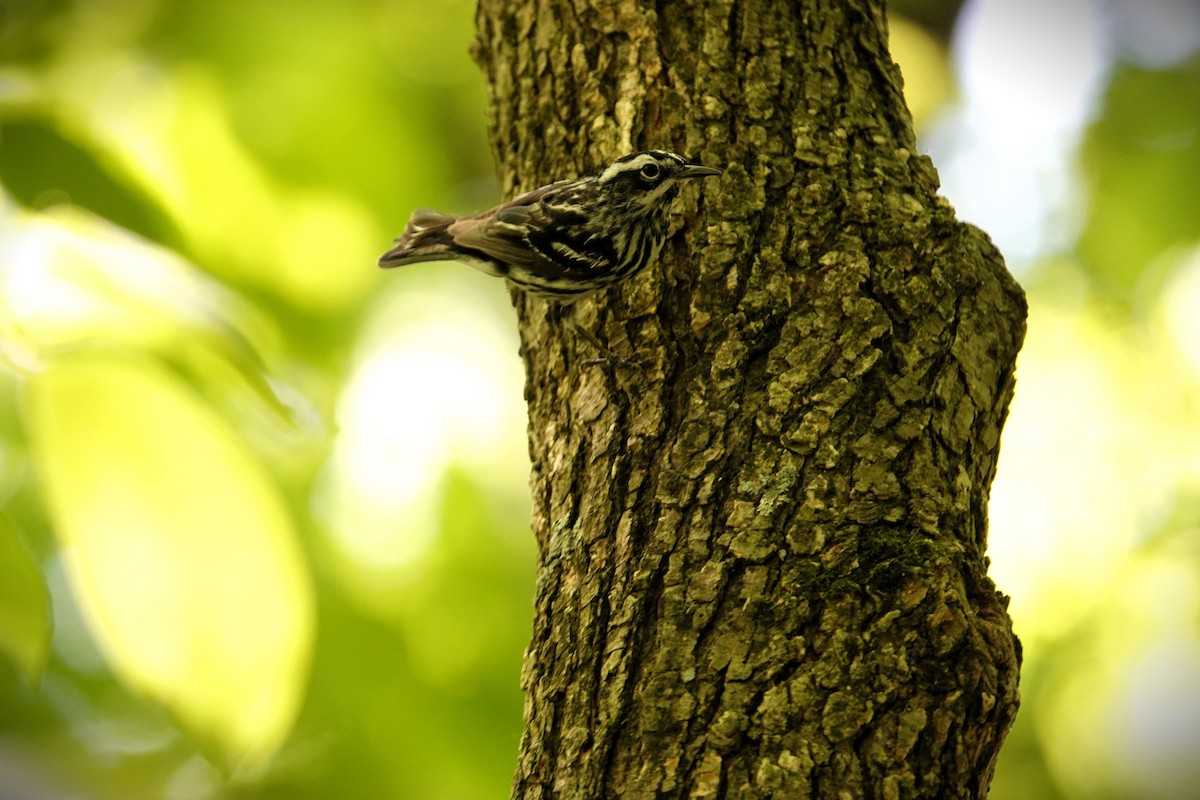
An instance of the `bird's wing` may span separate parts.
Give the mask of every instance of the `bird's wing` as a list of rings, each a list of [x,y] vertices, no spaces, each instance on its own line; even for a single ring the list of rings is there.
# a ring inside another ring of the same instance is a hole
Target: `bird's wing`
[[[530,230],[539,230],[550,222],[541,203],[567,180],[531,191],[488,211],[455,221],[447,230],[457,246],[477,250],[489,257],[505,264],[518,264],[528,269],[530,262],[536,262],[538,271],[550,278],[556,277],[562,268],[530,247],[528,239]]]
[[[527,263],[533,255],[525,241],[523,228],[500,220],[494,213],[486,216],[472,217],[461,219],[452,224],[448,230],[457,248],[477,251],[489,258],[506,265]]]

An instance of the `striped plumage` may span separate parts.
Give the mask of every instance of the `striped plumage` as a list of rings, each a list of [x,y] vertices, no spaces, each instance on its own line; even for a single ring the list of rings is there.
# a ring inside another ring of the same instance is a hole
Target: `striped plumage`
[[[459,260],[492,275],[503,277],[527,291],[567,301],[633,276],[656,258],[666,240],[669,208],[683,180],[721,174],[718,169],[688,164],[681,155],[656,149],[620,157],[599,175],[558,182],[534,190],[486,211],[458,218],[424,208],[415,211],[395,246],[379,259],[379,265],[386,268],[424,261]]]

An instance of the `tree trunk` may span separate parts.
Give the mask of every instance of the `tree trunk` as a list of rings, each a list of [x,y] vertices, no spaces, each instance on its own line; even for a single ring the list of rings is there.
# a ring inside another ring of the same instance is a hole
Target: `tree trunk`
[[[1016,710],[1019,650],[1002,597],[985,573],[986,507],[1024,326],[1025,300],[992,244],[939,198],[933,165],[917,152],[879,0],[795,0],[785,3],[704,0],[651,4],[634,0],[479,0],[477,55],[491,91],[495,155],[508,193],[599,169],[623,153],[655,147],[676,150],[726,173],[685,190],[677,205],[677,231],[659,264],[637,279],[577,304],[576,320],[616,353],[645,364],[593,363],[595,348],[563,325],[553,303],[516,295],[526,367],[535,533],[540,547],[534,628],[522,675],[528,703],[513,798],[848,798],[983,797]]]

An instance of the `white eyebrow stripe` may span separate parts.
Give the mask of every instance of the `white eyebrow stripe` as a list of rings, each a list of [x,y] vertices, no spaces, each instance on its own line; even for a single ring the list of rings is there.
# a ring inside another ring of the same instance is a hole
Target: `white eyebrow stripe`
[[[635,172],[648,163],[658,163],[664,160],[677,160],[681,165],[684,163],[682,158],[676,157],[665,151],[650,151],[642,154],[628,161],[615,163],[606,168],[597,181],[602,184],[609,182],[619,174],[626,172]]]
[[[636,171],[646,164],[657,161],[653,155],[648,154],[642,154],[629,161],[615,163],[606,168],[599,178],[599,183],[607,183],[621,173],[629,171]]]

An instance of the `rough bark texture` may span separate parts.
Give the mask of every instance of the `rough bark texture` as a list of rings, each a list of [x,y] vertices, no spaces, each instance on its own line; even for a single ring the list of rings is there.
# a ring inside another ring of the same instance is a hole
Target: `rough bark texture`
[[[491,91],[495,153],[508,192],[597,169],[624,152],[669,147],[727,172],[685,192],[678,204],[678,230],[660,264],[638,279],[579,304],[576,319],[617,353],[643,361],[644,369],[587,362],[597,354],[544,300],[517,297],[528,384],[534,527],[541,548],[534,628],[523,674],[527,719],[513,791],[514,798],[847,798],[982,797],[1016,710],[1019,649],[1001,596],[986,574],[987,501],[1024,325],[1024,297],[986,236],[958,220],[937,193],[937,173],[916,148],[879,0],[637,2],[633,0],[479,0],[477,56]]]

